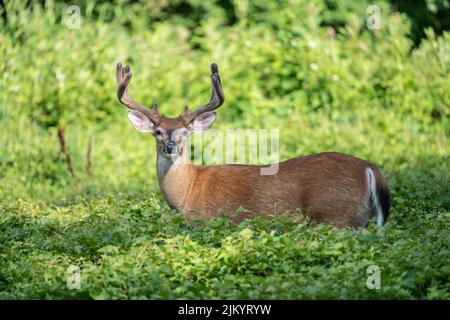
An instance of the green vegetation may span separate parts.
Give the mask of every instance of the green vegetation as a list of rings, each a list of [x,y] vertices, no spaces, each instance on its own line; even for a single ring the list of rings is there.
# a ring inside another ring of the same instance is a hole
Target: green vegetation
[[[369,30],[366,26],[368,2],[305,0],[255,2],[246,1],[117,1],[117,6],[104,2],[81,1],[81,29],[70,29],[65,25],[66,5],[56,2],[24,4],[20,1],[5,1],[0,22],[0,298],[12,299],[33,298],[57,299],[72,298],[116,299],[207,298],[350,298],[449,299],[450,251],[450,170],[448,137],[450,133],[450,33],[426,29],[422,40],[414,43],[410,27],[418,24],[405,14],[394,11],[388,1],[374,1],[381,9],[381,30]],[[293,223],[285,218],[255,219],[230,227],[225,218],[202,222],[187,222],[167,207],[158,189],[155,172],[155,148],[153,138],[136,132],[125,117],[125,109],[116,102],[114,68],[119,61],[132,65],[134,76],[130,89],[135,99],[149,104],[156,97],[167,116],[177,116],[186,102],[193,108],[209,99],[209,63],[219,64],[227,103],[218,112],[215,128],[279,128],[281,159],[324,151],[341,151],[376,163],[383,169],[392,189],[392,211],[387,226],[379,231],[373,223],[367,229],[347,230]],[[76,174],[73,178],[59,149],[57,127],[64,126],[66,142]],[[381,267],[381,290],[367,289],[367,268],[372,264]],[[81,289],[69,290],[66,284],[70,264],[81,267]],[[88,137],[92,137],[92,178],[85,172]]]

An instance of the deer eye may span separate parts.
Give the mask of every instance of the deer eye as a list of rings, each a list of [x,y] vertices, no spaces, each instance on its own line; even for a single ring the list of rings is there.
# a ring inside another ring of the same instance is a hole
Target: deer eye
[[[158,128],[156,131],[155,129],[155,134],[156,136],[160,136],[162,133]]]

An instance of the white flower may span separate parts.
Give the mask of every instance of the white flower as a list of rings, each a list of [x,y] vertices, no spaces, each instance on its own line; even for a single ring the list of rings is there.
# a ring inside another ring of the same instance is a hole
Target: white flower
[[[309,66],[312,71],[317,71],[319,67],[318,66],[316,63],[311,63]]]
[[[313,40],[309,40],[308,42],[308,46],[311,48],[315,48],[319,45],[318,44],[317,42]]]
[[[64,82],[65,78],[66,78],[64,74],[60,69],[56,69],[55,72],[56,79],[60,82]]]
[[[11,86],[11,91],[14,92],[19,92],[21,88],[20,85],[16,84],[15,84]]]

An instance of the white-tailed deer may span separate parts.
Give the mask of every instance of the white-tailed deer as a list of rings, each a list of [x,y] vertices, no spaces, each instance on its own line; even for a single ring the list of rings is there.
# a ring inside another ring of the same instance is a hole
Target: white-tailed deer
[[[139,131],[151,133],[156,139],[157,147],[157,172],[158,182],[167,203],[188,219],[198,218],[205,219],[216,217],[222,214],[233,214],[238,208],[245,208],[244,213],[235,217],[235,221],[257,215],[302,212],[314,222],[330,224],[339,227],[351,227],[366,226],[370,217],[375,214],[379,225],[385,224],[389,211],[389,189],[386,181],[377,167],[369,162],[345,154],[330,152],[299,157],[279,163],[278,172],[273,175],[260,175],[260,166],[248,165],[197,166],[190,163],[185,141],[195,131],[203,131],[208,129],[217,117],[214,111],[224,103],[224,96],[216,63],[211,65],[212,96],[209,103],[190,113],[186,106],[183,113],[175,118],[169,118],[159,113],[156,103],[151,110],[134,101],[128,93],[128,86],[132,76],[129,66],[123,67],[118,63],[116,73],[119,101],[129,108],[128,117],[133,126]]]

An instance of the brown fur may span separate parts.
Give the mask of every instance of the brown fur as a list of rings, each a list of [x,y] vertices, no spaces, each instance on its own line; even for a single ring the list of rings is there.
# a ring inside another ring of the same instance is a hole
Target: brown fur
[[[300,208],[313,222],[330,224],[339,227],[352,227],[365,226],[370,216],[369,203],[370,195],[365,171],[367,167],[373,168],[379,184],[385,182],[377,167],[363,160],[345,154],[329,152],[301,157],[281,162],[278,173],[274,175],[260,175],[260,166],[244,165],[228,165],[204,167],[192,165],[183,156],[183,161],[170,167],[163,175],[159,174],[159,183],[167,202],[188,219],[198,218],[205,219],[216,217],[222,214],[231,214],[241,207],[247,210],[237,221],[253,216],[272,213],[279,214],[287,212],[294,212]]]

